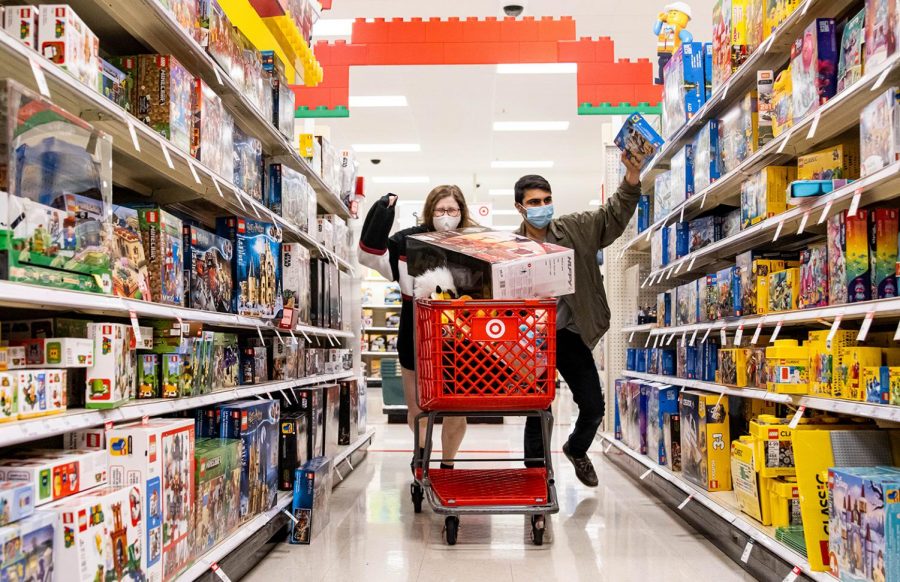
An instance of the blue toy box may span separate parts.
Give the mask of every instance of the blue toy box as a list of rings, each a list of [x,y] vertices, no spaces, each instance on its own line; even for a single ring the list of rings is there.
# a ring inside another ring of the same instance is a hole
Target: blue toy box
[[[332,461],[326,457],[315,457],[296,470],[293,493],[292,513],[296,521],[291,526],[289,540],[290,544],[310,544],[315,537],[327,526],[330,520],[330,511],[329,502],[332,489],[333,474]]]
[[[718,120],[710,120],[700,129],[693,143],[694,151],[694,193],[700,193],[721,177],[720,164],[719,133]]]
[[[638,233],[644,232],[649,228],[651,216],[651,207],[649,195],[641,195],[638,205],[637,214],[637,227]]]
[[[233,307],[234,289],[233,262],[233,246],[231,241],[211,233],[196,226],[184,225],[183,229],[184,241],[184,288],[185,306],[208,311],[231,312]]]
[[[283,308],[282,288],[281,231],[275,224],[238,217],[219,217],[217,221],[217,235],[231,241],[234,250],[233,259],[235,278],[232,311],[240,315],[272,319],[279,316]]]
[[[731,266],[719,271],[716,275],[716,288],[718,300],[718,318],[724,318],[734,317],[742,315],[741,304],[741,289],[740,270],[735,266]]]
[[[614,141],[618,148],[626,153],[629,158],[633,159],[639,155],[645,156],[643,162],[644,167],[653,159],[664,141],[648,122],[638,113],[633,113],[623,125]]]
[[[678,400],[679,388],[668,385],[651,385],[649,389],[647,405],[647,413],[648,421],[647,428],[648,456],[661,465],[666,465],[669,457],[663,431],[666,414],[679,414]]]
[[[698,42],[682,43],[680,48],[674,53],[664,68],[663,112],[664,128],[664,134],[667,138],[677,132],[684,124],[688,120],[695,116],[706,100],[705,80],[703,62],[703,44]]]
[[[689,143],[675,153],[672,158],[671,163],[670,189],[671,195],[671,209],[674,210],[681,202],[694,195],[694,151],[693,144]]]
[[[636,371],[637,348],[626,348],[626,371]]]
[[[690,226],[689,222],[685,221],[672,225],[673,231],[670,235],[674,240],[673,244],[675,250],[674,254],[676,258],[681,258],[690,253]]]
[[[713,45],[710,41],[703,44],[703,61],[705,94],[705,100],[708,101],[712,98],[713,78]]]
[[[626,381],[625,379],[620,378],[615,380],[614,397],[614,438],[617,440],[622,440],[622,430],[619,410],[620,406],[619,404],[620,400],[623,396],[623,393]]]

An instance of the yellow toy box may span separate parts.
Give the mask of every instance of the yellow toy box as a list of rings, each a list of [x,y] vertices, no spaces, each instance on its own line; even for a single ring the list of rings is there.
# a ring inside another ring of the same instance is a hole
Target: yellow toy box
[[[870,403],[879,404],[890,404],[892,399],[892,393],[900,390],[900,367],[892,366],[880,366],[878,367],[864,367],[862,371],[861,392],[864,400]]]
[[[833,397],[833,383],[834,385],[838,350],[849,347],[855,347],[859,344],[856,340],[858,332],[850,330],[837,330],[829,346],[826,341],[831,330],[809,331],[809,340],[806,344],[809,348],[810,365],[809,376],[809,395],[824,397]]]
[[[775,345],[766,348],[766,358],[769,371],[767,385],[767,389],[771,392],[791,394],[807,394],[809,387],[809,347],[801,346],[797,340],[784,339],[775,341]]]
[[[798,157],[797,180],[803,180],[859,179],[860,175],[860,149],[858,141],[849,141],[831,147]]]
[[[799,301],[800,289],[800,272],[799,268],[789,268],[784,270],[771,273],[769,276],[768,287],[769,294],[768,301],[768,312],[773,313],[786,311],[797,310]]]
[[[794,11],[800,3],[800,0],[765,0],[765,36],[767,37],[775,31]]]
[[[783,270],[785,262],[781,260],[761,259],[753,260],[752,267],[756,275],[757,309],[757,314],[762,315],[768,313],[769,293],[769,275],[777,271]]]
[[[787,189],[789,184],[797,178],[796,168],[785,166],[769,166],[752,175],[741,184],[741,228],[745,229],[761,221],[785,212],[787,208]]]
[[[761,477],[755,466],[754,459],[754,438],[749,436],[741,436],[739,440],[732,441],[731,451],[731,462],[732,480],[735,497],[742,511],[764,525],[771,525],[771,504],[769,492],[767,491],[768,479]]]
[[[728,399],[716,394],[694,391],[683,391],[681,395],[680,408],[681,423],[682,471],[686,479],[709,491],[726,491],[731,490],[729,412]]]
[[[780,477],[768,480],[766,484],[768,489],[765,496],[769,497],[771,513],[771,526],[778,527],[798,526],[802,525],[799,490],[796,477]]]
[[[833,397],[854,400],[865,400],[865,395],[862,383],[862,370],[867,367],[877,367],[881,365],[882,359],[882,349],[875,347],[849,347],[838,350],[837,368],[835,372],[835,382],[833,386]]]
[[[789,129],[793,126],[793,105],[791,69],[789,67],[777,75],[773,85],[772,98],[772,128],[773,136],[777,137]]]

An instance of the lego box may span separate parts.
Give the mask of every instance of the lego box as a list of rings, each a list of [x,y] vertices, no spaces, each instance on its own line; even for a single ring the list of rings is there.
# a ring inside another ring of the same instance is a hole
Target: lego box
[[[829,306],[829,265],[826,243],[811,244],[801,251],[800,284],[799,308],[803,309]]]
[[[0,563],[0,569],[9,580],[56,580],[61,576],[54,577],[54,545],[55,517],[46,513],[39,512],[23,520],[0,529],[0,544],[4,549]]]
[[[900,159],[900,107],[898,103],[900,99],[900,89],[892,87],[877,97],[863,109],[860,115],[860,145],[861,173],[863,177],[874,173]]]
[[[233,263],[233,247],[231,241],[194,226],[184,225],[184,256],[185,275],[184,288],[185,305],[191,308],[228,313],[232,311],[234,290]]]
[[[793,91],[793,102],[792,106],[794,119],[800,119],[817,109],[835,95],[837,84],[837,61],[838,57],[835,21],[830,18],[819,18],[810,23],[803,35],[794,42],[791,52],[791,71]]]
[[[645,166],[652,160],[663,143],[663,140],[651,125],[638,113],[633,113],[625,122],[614,140],[615,145],[630,158],[634,159],[639,156],[643,156],[643,165]]]
[[[113,223],[111,244],[113,261],[112,272],[113,293],[118,296],[151,301],[152,297],[149,282],[148,264],[142,239],[140,223],[138,212],[134,209],[118,205],[112,205],[112,219]]]
[[[358,428],[358,418],[359,396],[358,381],[354,379],[340,382],[340,421],[338,441],[338,445],[348,445],[355,441],[359,433]]]
[[[847,299],[851,303],[872,300],[872,276],[869,252],[869,211],[865,209],[858,209],[855,216],[846,216],[845,221],[844,250],[845,254]]]
[[[896,52],[897,46],[896,30],[898,18],[896,3],[889,0],[868,0],[865,4],[865,32],[864,37],[865,57],[864,61],[866,69],[874,70]]]
[[[149,280],[153,302],[182,306],[184,302],[184,286],[182,234],[183,226],[181,220],[158,208],[138,208],[143,245],[149,268]]]
[[[33,514],[35,507],[35,488],[33,483],[20,481],[0,481],[0,526],[5,526],[19,521]]]
[[[769,295],[768,308],[769,313],[784,311],[798,310],[800,291],[800,269],[796,268],[790,268],[783,270],[774,272],[769,275],[768,286]]]
[[[663,132],[665,137],[670,137],[682,127],[686,121],[694,116],[705,102],[705,94],[703,64],[703,44],[698,42],[685,42],[672,56],[664,68],[663,111]]]
[[[310,544],[315,537],[324,530],[330,521],[330,511],[329,502],[332,488],[333,470],[331,460],[325,457],[317,457],[307,462],[302,468],[298,469],[294,484],[294,495],[292,507],[292,512],[296,522],[292,524],[289,539],[291,544]]]
[[[718,120],[710,120],[700,129],[694,142],[694,188],[696,193],[700,193],[721,176],[720,166],[720,156],[718,126]]]
[[[239,523],[242,444],[241,440],[212,438],[213,439],[197,439],[194,453],[195,457],[195,493],[196,507],[192,527],[194,555],[205,553],[236,529]]]
[[[280,421],[279,472],[279,490],[292,491],[296,472],[308,459],[308,443],[307,416],[305,412],[291,411],[282,414]]]
[[[233,148],[234,125],[233,118],[226,110],[219,96],[201,79],[196,79],[192,88],[192,124],[191,155],[220,176],[230,181],[234,173]]]
[[[298,323],[309,324],[311,303],[310,288],[310,252],[302,243],[282,243],[282,269],[284,304],[284,308],[294,310],[297,314],[296,319]]]
[[[690,391],[682,391],[680,400],[682,470],[685,478],[708,491],[726,491],[731,489],[730,457],[729,450],[730,437],[728,415],[728,399],[719,399],[720,395]]]
[[[647,455],[660,465],[668,465],[672,454],[671,443],[667,443],[665,438],[666,416],[678,415],[679,407],[678,398],[679,388],[672,386],[651,386],[648,393],[647,406]]]
[[[866,12],[863,8],[856,15],[849,19],[844,27],[839,47],[840,48],[837,77],[838,78],[837,91],[840,92],[849,87],[863,77],[863,43],[866,31],[865,22]]]
[[[319,390],[302,390],[297,392],[298,409],[306,415],[307,439],[308,447],[306,453],[306,458],[311,459],[315,457],[324,455],[325,447],[324,441],[325,405],[323,393]]]
[[[712,14],[713,88],[717,88],[727,81],[735,70],[746,60],[750,52],[748,43],[746,11],[749,0],[717,0],[713,7]]]
[[[192,87],[195,78],[171,55],[140,55],[138,61],[137,108],[136,115],[139,119],[168,140],[175,146],[187,154],[191,152]]]
[[[49,369],[28,369],[14,372],[15,384],[17,391],[15,399],[18,413],[18,418],[23,419],[43,416],[60,413],[66,410],[67,404],[66,396],[67,390],[67,370]]]
[[[797,180],[824,180],[847,179],[858,179],[860,174],[860,150],[858,141],[853,140],[801,156],[797,158]]]
[[[34,488],[34,506],[40,506],[107,483],[108,477],[108,460],[104,451],[90,450],[72,450],[26,449],[16,451],[0,462],[0,481],[29,482]]]
[[[94,365],[87,369],[86,382],[86,408],[112,408],[120,406],[131,399],[136,378],[136,362],[131,329],[129,325],[110,323],[91,323],[87,332],[94,345]]]
[[[722,162],[721,169],[723,175],[735,169],[757,150],[758,138],[758,100],[756,91],[750,91],[742,99],[723,114],[718,123],[720,156]]]
[[[13,37],[18,39],[26,45],[33,49],[38,49],[38,36],[39,8],[34,6],[8,6],[3,13],[5,31]]]
[[[897,289],[896,266],[898,262],[898,210],[890,208],[869,209],[869,270],[872,280],[871,299],[882,299],[897,297]]]
[[[233,312],[242,315],[272,319],[280,315],[283,309],[282,282],[282,265],[281,254],[282,232],[276,225],[269,223],[237,217],[219,217],[217,221],[217,235],[231,241],[234,251],[234,289]]]
[[[761,221],[787,211],[787,187],[796,177],[796,169],[792,167],[780,166],[769,166],[752,175],[742,183],[741,192],[742,215],[741,220],[742,228],[745,229]]]

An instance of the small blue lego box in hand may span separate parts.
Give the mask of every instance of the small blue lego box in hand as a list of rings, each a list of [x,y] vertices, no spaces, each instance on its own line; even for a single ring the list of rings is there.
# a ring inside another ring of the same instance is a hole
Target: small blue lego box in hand
[[[664,141],[648,122],[638,113],[633,113],[625,122],[614,141],[618,148],[623,151],[631,160],[643,156],[642,168],[646,166],[655,156]]]

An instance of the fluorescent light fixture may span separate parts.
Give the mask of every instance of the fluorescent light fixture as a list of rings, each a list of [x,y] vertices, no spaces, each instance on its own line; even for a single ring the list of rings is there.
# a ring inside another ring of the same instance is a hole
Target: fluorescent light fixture
[[[427,176],[377,176],[372,178],[372,182],[378,184],[426,184],[430,182],[430,178]]]
[[[514,196],[514,189],[489,189],[488,193],[491,196]]]
[[[577,73],[577,64],[573,63],[537,63],[533,64],[497,64],[497,74],[573,74]]]
[[[420,144],[406,144],[398,143],[396,144],[355,144],[351,147],[358,153],[399,153],[420,152],[421,148]]]
[[[352,31],[353,19],[320,19],[313,25],[313,37],[352,36]]]
[[[398,95],[400,96],[349,96],[349,105],[351,108],[356,107],[406,107],[408,104],[406,96]]]
[[[497,121],[493,123],[493,130],[500,132],[529,131],[568,131],[570,124],[568,121],[532,121],[534,122],[519,121],[507,122]]]
[[[599,207],[600,205],[600,201],[598,200],[593,200],[589,202],[589,206],[594,207]]]
[[[493,210],[491,214],[495,216],[514,216],[519,215],[519,212],[515,210],[510,210],[504,209],[502,210]]]
[[[491,161],[491,167],[495,169],[510,169],[551,168],[555,165],[553,161]]]

